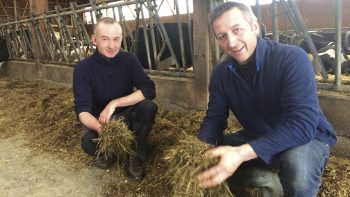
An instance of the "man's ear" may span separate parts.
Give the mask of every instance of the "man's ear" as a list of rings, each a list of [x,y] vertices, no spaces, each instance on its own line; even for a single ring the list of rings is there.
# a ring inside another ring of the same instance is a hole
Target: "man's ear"
[[[91,38],[93,45],[97,46],[96,45],[96,36],[94,35],[93,34]]]
[[[259,25],[259,23],[255,20],[254,19],[252,26],[252,28],[253,32],[257,35],[259,35],[260,30]]]

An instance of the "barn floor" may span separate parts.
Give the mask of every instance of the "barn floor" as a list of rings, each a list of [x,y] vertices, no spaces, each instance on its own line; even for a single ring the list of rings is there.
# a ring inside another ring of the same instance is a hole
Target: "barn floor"
[[[323,79],[321,75],[319,73],[317,76],[316,74],[316,78],[315,76],[317,82],[326,83],[333,83],[335,79],[335,75],[328,74],[328,79]],[[341,78],[342,85],[350,85],[350,75],[342,75]]]
[[[75,117],[71,89],[60,87],[39,82],[22,81],[0,76],[0,175],[0,189],[5,196],[19,196],[23,194],[27,196],[45,196],[49,195],[62,196],[169,196],[171,191],[171,185],[165,184],[167,180],[161,179],[159,175],[164,174],[167,169],[163,157],[164,150],[168,149],[176,142],[178,133],[182,131],[195,135],[204,115],[204,111],[190,111],[176,112],[162,109],[161,105],[150,139],[150,156],[146,164],[146,178],[141,181],[129,181],[121,170],[115,166],[109,170],[95,169],[93,159],[83,154],[79,146],[79,124]],[[333,153],[325,172],[319,196],[337,196],[344,197],[350,195],[350,160],[346,158],[340,153]],[[230,129],[239,126],[234,122],[230,122]],[[344,145],[344,152],[349,149],[349,145]]]

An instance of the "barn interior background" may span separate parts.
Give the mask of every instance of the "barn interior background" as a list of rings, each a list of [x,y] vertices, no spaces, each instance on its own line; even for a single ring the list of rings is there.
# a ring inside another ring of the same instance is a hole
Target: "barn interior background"
[[[207,88],[211,71],[223,56],[208,24],[207,18],[209,11],[224,0],[122,0],[106,1],[84,0],[0,0],[0,29],[1,43],[0,52],[0,73],[14,78],[37,79],[70,86],[72,82],[72,72],[76,62],[88,56],[94,49],[90,39],[96,19],[102,16],[110,16],[116,18],[121,23],[124,33],[123,48],[136,54],[140,59],[146,71],[156,83],[157,93],[157,102],[166,108],[195,109],[202,110],[206,108],[208,95]],[[336,128],[338,136],[338,142],[335,149],[336,153],[350,159],[350,124],[348,120],[350,105],[349,55],[350,49],[350,1],[334,0],[284,0],[278,1],[272,0],[270,4],[265,4],[263,0],[242,1],[250,3],[260,22],[261,27],[265,30],[262,36],[282,42],[301,46],[309,53],[315,72],[315,78],[318,82],[320,103],[326,115]]]
[[[66,0],[62,1],[54,0],[0,0],[0,34],[1,38],[0,61],[5,61],[0,70],[11,76],[51,81],[71,86],[72,80],[72,71],[75,63],[90,54],[94,49],[90,39],[96,19],[102,16],[110,16],[115,18],[121,23],[124,33],[123,48],[136,54],[156,84],[157,92],[157,102],[169,108],[194,109],[206,109],[208,94],[207,88],[211,71],[223,56],[207,22],[209,10],[226,0],[116,0],[112,1],[92,0]],[[258,18],[263,31],[262,36],[282,42],[302,46],[309,54],[313,64],[320,91],[320,101],[327,116],[342,134],[350,132],[347,123],[347,111],[345,106],[350,106],[347,97],[350,91],[349,84],[350,60],[349,62],[350,43],[350,1],[330,0],[279,0],[246,0],[241,2],[249,3]]]
[[[0,57],[9,52],[9,59],[4,66],[8,74],[25,77],[49,80],[70,85],[72,80],[71,73],[74,64],[90,54],[95,49],[90,40],[96,19],[102,16],[110,16],[116,18],[122,25],[124,34],[123,48],[136,54],[139,58],[147,71],[155,81],[158,89],[158,101],[172,107],[205,109],[208,96],[207,87],[211,70],[219,62],[223,55],[211,32],[206,19],[210,10],[224,0],[205,1],[199,0],[129,0],[106,1],[86,0],[73,1],[69,0],[62,1],[53,0],[0,0],[0,35],[8,50],[4,46],[0,52]],[[349,42],[350,32],[350,1],[286,0],[278,1],[254,0],[241,2],[250,3],[259,20],[261,27],[265,30],[262,36],[282,42],[301,46],[308,52],[313,60],[314,69],[320,80],[319,85],[326,89],[332,89],[347,91],[347,82],[343,83],[341,72],[346,74],[350,72],[350,64],[348,56],[350,52]],[[332,83],[320,83],[327,81]]]
[[[122,25],[124,36],[122,45],[124,49],[136,54],[139,58],[147,72],[156,83],[157,93],[156,101],[168,108],[193,109],[205,110],[208,97],[208,92],[207,88],[211,71],[224,55],[213,36],[207,20],[209,11],[226,0],[117,0],[111,1],[81,0],[77,1],[69,0],[60,1],[56,0],[0,0],[0,33],[2,46],[0,50],[0,61],[5,61],[0,70],[10,76],[50,81],[70,86],[72,82],[72,71],[76,62],[89,55],[95,49],[90,40],[96,19],[103,16],[115,17]],[[240,2],[249,3],[258,18],[262,29],[262,36],[282,42],[300,46],[307,51],[313,64],[319,88],[319,96],[324,112],[335,126],[340,136],[350,136],[350,131],[347,119],[350,103],[348,96],[350,91],[349,84],[350,63],[349,59],[350,49],[350,2],[339,0],[330,1],[326,0],[279,0],[245,0]]]

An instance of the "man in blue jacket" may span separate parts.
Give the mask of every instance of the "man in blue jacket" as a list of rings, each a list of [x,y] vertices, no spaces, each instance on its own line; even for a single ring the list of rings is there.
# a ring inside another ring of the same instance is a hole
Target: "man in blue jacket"
[[[228,54],[229,58],[222,62],[213,70],[209,87],[210,96],[207,111],[199,132],[199,138],[206,143],[214,144],[219,146],[207,152],[209,157],[220,157],[218,164],[198,175],[197,179],[201,187],[209,187],[217,185],[229,178],[235,181],[235,176],[242,170],[257,167],[262,169],[272,167],[276,169],[285,196],[316,196],[319,189],[321,176],[328,160],[330,149],[336,142],[336,136],[333,128],[324,115],[319,105],[316,84],[311,63],[308,59],[306,54],[301,48],[263,39],[259,36],[259,25],[256,18],[249,7],[239,3],[227,2],[214,9],[210,17],[212,28],[221,48]],[[223,132],[226,128],[230,109],[244,129],[231,134],[224,135]],[[262,185],[274,189],[271,185],[260,181]],[[250,182],[259,182],[258,177]]]
[[[101,19],[95,26],[94,33],[92,40],[97,49],[91,56],[86,58],[77,64],[74,69],[73,84],[75,111],[80,120],[83,125],[83,130],[81,138],[81,147],[88,155],[95,155],[97,147],[96,139],[101,131],[101,123],[108,122],[114,117],[124,117],[130,129],[136,135],[136,143],[132,146],[137,155],[136,157],[130,156],[127,165],[127,172],[130,177],[134,179],[142,179],[144,175],[143,163],[146,158],[147,142],[147,138],[154,120],[157,110],[157,105],[150,100],[155,99],[155,84],[145,73],[141,64],[137,57],[131,53],[121,50],[122,32],[121,26],[112,18],[106,17]],[[115,158],[106,158],[103,154],[95,160],[98,168],[108,168],[115,162]]]

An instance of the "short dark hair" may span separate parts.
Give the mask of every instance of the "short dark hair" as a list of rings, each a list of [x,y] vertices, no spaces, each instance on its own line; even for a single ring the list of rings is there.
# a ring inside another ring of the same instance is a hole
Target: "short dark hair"
[[[226,12],[234,8],[238,8],[242,13],[245,19],[251,24],[252,24],[255,19],[256,21],[256,17],[250,8],[244,4],[241,3],[228,1],[229,2],[226,2],[213,9],[209,15],[209,19],[211,27],[213,26],[213,22],[219,17]]]
[[[100,23],[109,24],[118,24],[120,27],[120,25],[114,18],[110,17],[103,17],[99,19],[94,27],[94,35],[96,32],[96,30],[98,26]]]

